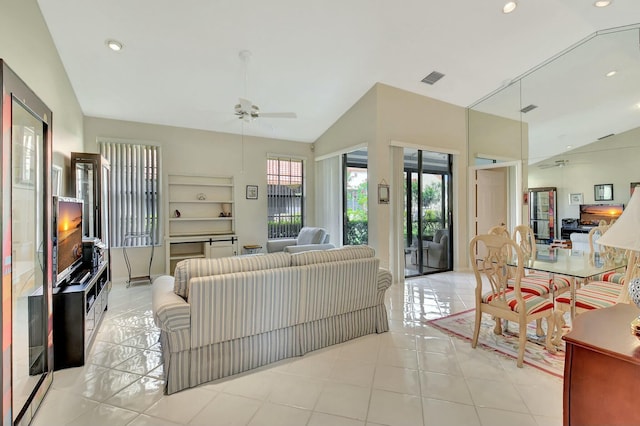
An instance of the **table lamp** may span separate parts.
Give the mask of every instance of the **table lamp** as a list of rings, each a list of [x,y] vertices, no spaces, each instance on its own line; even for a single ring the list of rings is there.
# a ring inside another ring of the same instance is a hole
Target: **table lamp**
[[[598,244],[612,247],[628,251],[627,278],[636,276],[635,271],[640,265],[640,189],[636,189],[632,195],[628,205],[618,219],[599,239]],[[628,295],[622,294],[619,301],[627,302],[629,298],[640,308],[640,278],[635,278],[628,283]],[[632,335],[633,334],[640,338],[640,316],[631,322]]]

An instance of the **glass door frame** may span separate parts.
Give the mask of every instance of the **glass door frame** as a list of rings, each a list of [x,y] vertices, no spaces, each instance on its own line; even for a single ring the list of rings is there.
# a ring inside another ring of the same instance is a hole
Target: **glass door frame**
[[[437,175],[441,176],[442,185],[441,188],[441,212],[442,222],[449,233],[447,248],[447,265],[446,269],[438,269],[431,271],[427,271],[425,267],[425,258],[422,244],[417,244],[416,251],[416,274],[405,275],[405,277],[419,276],[448,271],[453,270],[453,243],[454,239],[452,199],[453,195],[452,166],[453,158],[452,154],[447,154],[447,172],[439,170],[424,168],[423,154],[424,150],[416,149],[417,155],[417,168],[410,168],[403,162],[403,172],[405,175],[405,207],[407,230],[406,239],[402,242],[405,246],[405,261],[407,255],[406,251],[413,242],[414,237],[421,241],[421,230],[423,229],[422,186],[424,174]],[[413,229],[412,223],[412,176],[414,173],[417,177],[418,185],[417,204],[418,202],[417,230]],[[405,266],[405,273],[409,270]],[[411,243],[409,243],[409,237],[411,237]]]

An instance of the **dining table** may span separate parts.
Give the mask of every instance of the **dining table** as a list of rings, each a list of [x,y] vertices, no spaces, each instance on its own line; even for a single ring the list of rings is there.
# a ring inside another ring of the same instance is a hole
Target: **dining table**
[[[593,253],[567,248],[552,247],[545,245],[538,245],[536,251],[536,255],[525,259],[524,266],[525,270],[549,273],[549,282],[553,282],[555,275],[561,275],[569,278],[571,298],[570,313],[572,320],[575,316],[575,294],[577,284],[582,285],[600,274],[616,270],[627,265],[626,259],[622,256],[617,257],[601,255],[597,252]],[[512,266],[517,266],[517,260],[514,256],[508,263]]]

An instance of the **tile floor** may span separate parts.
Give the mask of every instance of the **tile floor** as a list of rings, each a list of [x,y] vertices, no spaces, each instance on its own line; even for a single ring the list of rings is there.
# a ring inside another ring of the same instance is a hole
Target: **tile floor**
[[[139,285],[127,289],[123,284],[113,285],[108,309],[85,367],[55,371],[53,384],[33,421],[34,426],[69,425],[129,425],[133,426],[156,425],[306,425],[310,426],[403,425],[537,425],[552,426],[562,424],[562,380],[528,366],[518,370],[513,360],[482,349],[472,349],[467,341],[448,336],[425,324],[426,320],[469,309],[474,303],[472,275],[451,272],[406,280],[404,284],[394,284],[387,292],[386,302],[392,331],[378,335],[370,335],[232,377],[168,396],[163,395],[162,367],[157,331],[152,320],[149,285]]]

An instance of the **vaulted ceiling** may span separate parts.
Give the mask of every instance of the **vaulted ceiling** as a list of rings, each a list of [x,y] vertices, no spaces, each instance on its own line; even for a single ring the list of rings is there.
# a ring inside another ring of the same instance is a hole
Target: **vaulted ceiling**
[[[502,12],[503,0],[390,1],[378,0],[325,0],[313,2],[294,0],[253,1],[191,0],[181,2],[162,0],[37,0],[85,116],[91,116],[301,141],[313,142],[377,82],[464,107],[467,106],[596,31],[640,22],[640,0],[615,0],[606,8],[593,7],[594,0],[520,0],[517,9],[508,15]],[[233,113],[239,98],[247,98],[263,112],[296,112],[297,118],[260,118],[246,124]],[[433,86],[420,81],[434,70],[445,76]],[[117,53],[107,48],[107,40],[121,41],[123,49]],[[241,51],[250,51],[248,60],[240,58]]]

